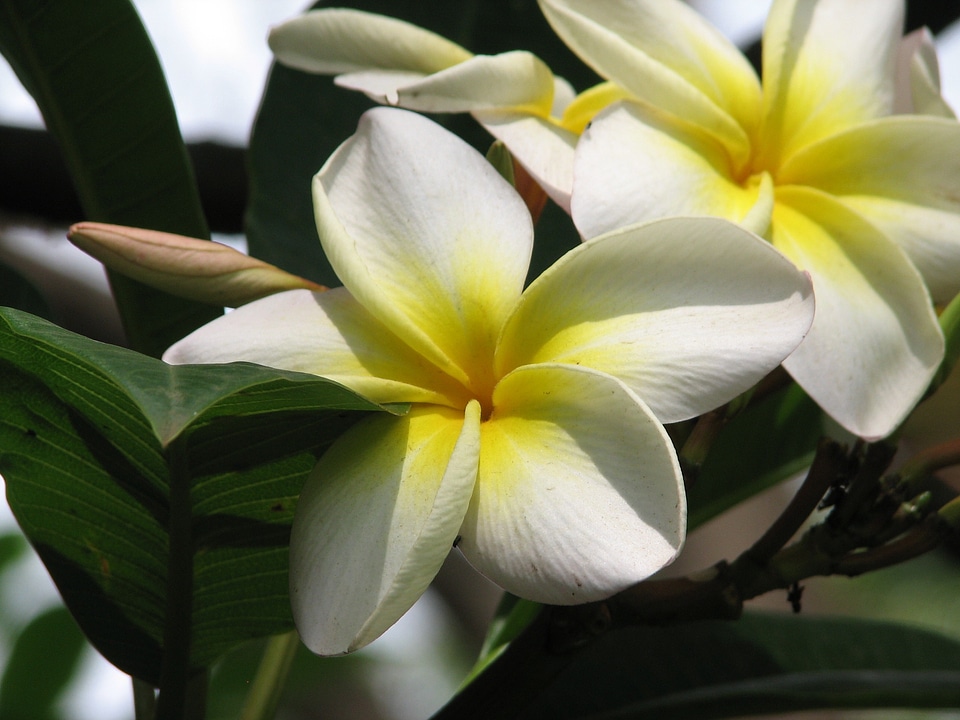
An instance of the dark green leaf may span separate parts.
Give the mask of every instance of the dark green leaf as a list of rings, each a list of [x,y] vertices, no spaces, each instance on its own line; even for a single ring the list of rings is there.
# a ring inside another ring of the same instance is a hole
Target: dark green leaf
[[[945,356],[931,384],[931,392],[940,386],[949,376],[960,357],[960,294],[948,304],[939,317],[939,322],[945,337]]]
[[[538,603],[520,598],[508,593],[504,593],[489,627],[477,660],[464,681],[464,685],[470,682],[498,657],[512,640],[529,625],[541,610],[543,606]]]
[[[158,680],[174,605],[188,608],[182,631],[190,641],[189,666],[200,669],[241,640],[290,630],[286,572],[288,536],[299,488],[319,455],[338,435],[375,406],[338,385],[318,377],[242,364],[219,366],[175,366],[75,335],[21,312],[0,310],[0,369],[5,383],[0,399],[0,467],[13,513],[46,565],[71,611],[96,647],[120,669],[151,682]]]
[[[160,64],[140,19],[129,0],[90,0],[80,3],[69,0],[5,0],[0,3],[0,49],[36,101],[48,127],[59,143],[88,220],[151,228],[197,237],[208,237],[193,175]],[[217,309],[182,300],[116,275],[111,280],[132,347],[157,356],[170,344],[218,314]]]
[[[755,614],[734,622],[702,622],[667,628],[626,628],[603,636],[571,663],[523,714],[524,719],[613,718],[663,718],[696,720],[829,707],[960,707],[960,643],[931,632],[897,624],[863,620]]]
[[[688,491],[688,527],[692,529],[748,498],[800,471],[809,465],[822,432],[821,422],[822,414],[817,405],[796,385],[783,389],[744,411],[723,428],[710,450],[696,483]]]
[[[85,644],[83,636],[67,610],[62,607],[56,607],[39,615],[21,632],[14,645],[0,684],[0,717],[21,720],[52,720],[57,717],[56,704],[61,694],[74,675]]]

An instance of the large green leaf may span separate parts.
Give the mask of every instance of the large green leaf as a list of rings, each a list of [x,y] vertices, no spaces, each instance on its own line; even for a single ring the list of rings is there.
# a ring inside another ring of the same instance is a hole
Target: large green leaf
[[[521,717],[525,720],[647,719],[696,720],[831,707],[960,707],[960,642],[926,630],[892,623],[854,619],[751,614],[738,621],[705,621],[670,627],[627,627],[608,632],[569,658],[562,670],[550,672],[552,679],[507,708],[499,704],[499,695],[509,696],[510,688],[485,689],[481,697],[479,681],[435,717],[444,718]],[[558,659],[545,651],[540,659],[528,659],[507,682],[524,686],[523,673],[541,677],[544,669],[557,668]],[[487,670],[508,659],[506,653]]]
[[[88,220],[144,227],[198,237],[208,235],[192,172],[160,63],[138,15],[129,0],[0,0],[0,49],[36,101],[47,126],[59,143]],[[219,310],[170,296],[114,274],[111,280],[131,346],[156,356],[170,344],[218,314]]]
[[[735,622],[692,623],[674,628],[631,628],[607,635],[592,646],[553,682],[525,718],[676,718],[703,719],[831,707],[960,707],[960,643],[934,633],[897,624],[863,620],[754,614]]]
[[[333,86],[332,78],[308,74],[276,64],[272,70],[250,143],[251,190],[247,224],[250,253],[294,273],[328,285],[340,284],[323,254],[317,238],[311,200],[311,179],[338,145],[355,132],[360,114],[373,103],[358,93]],[[356,0],[345,5],[404,19],[437,32],[478,53],[493,53],[525,48],[539,55],[551,68],[583,90],[598,79],[552,34],[535,0],[471,0],[454,4],[441,0]],[[538,274],[563,252],[580,241],[568,216],[551,204],[538,226],[532,272]],[[451,129],[484,153],[493,139],[468,116],[435,116],[434,119]],[[320,2],[316,7],[345,3]]]
[[[204,668],[227,649],[246,639],[291,629],[287,592],[287,548],[290,525],[301,484],[324,448],[367,411],[380,409],[337,384],[318,377],[243,364],[219,366],[171,366],[133,352],[91,341],[21,312],[3,309],[0,313],[0,374],[5,379],[0,401],[0,467],[15,516],[49,570],[66,603],[91,641],[113,664],[136,676],[157,684],[166,664],[176,661],[186,668]]]

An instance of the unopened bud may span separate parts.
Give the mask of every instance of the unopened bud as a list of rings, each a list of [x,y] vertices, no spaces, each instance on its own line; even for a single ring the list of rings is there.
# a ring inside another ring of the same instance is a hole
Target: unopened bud
[[[221,306],[235,307],[281,291],[303,288],[321,292],[325,287],[286,272],[272,265],[251,257],[220,243],[151,230],[83,221],[72,226],[67,235],[71,242],[112,270],[154,287],[184,298]]]

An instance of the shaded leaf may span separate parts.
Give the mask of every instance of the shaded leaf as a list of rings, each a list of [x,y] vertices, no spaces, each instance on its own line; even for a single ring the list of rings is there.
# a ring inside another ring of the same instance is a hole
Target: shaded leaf
[[[533,620],[541,610],[543,606],[530,600],[526,600],[505,592],[502,597],[489,627],[477,660],[462,684],[468,684],[502,653],[511,641],[517,637]]]
[[[35,617],[21,632],[12,649],[0,686],[0,718],[15,718],[19,720],[53,720],[57,717],[56,704],[76,671],[85,643],[83,636],[67,609],[56,607]]]
[[[58,141],[88,219],[167,231],[194,237],[208,236],[193,176],[162,69],[145,29],[129,0],[90,0],[80,3],[63,0],[9,0],[0,4],[0,49],[38,105],[48,129]],[[179,299],[114,274],[110,277],[131,346],[157,356],[170,344],[218,314],[217,309]]]
[[[702,622],[667,628],[628,627],[603,636],[575,659],[524,713],[523,718],[672,718],[694,720],[831,707],[960,707],[960,642],[928,631],[892,623],[854,619],[751,614],[736,622]]]
[[[773,394],[747,409],[724,427],[711,447],[696,483],[688,491],[688,526],[691,530],[728,509],[785,479],[809,466],[822,432],[822,413],[816,404],[794,383],[787,388]]]
[[[7,482],[7,496],[16,518],[45,563],[72,613],[95,646],[122,670],[155,683],[159,677],[167,635],[174,621],[186,624],[175,629],[190,640],[189,667],[202,668],[240,641],[292,628],[287,591],[287,543],[296,500],[303,480],[325,448],[366,411],[380,409],[341,386],[318,377],[243,364],[216,366],[171,366],[139,354],[86,339],[18,311],[0,310],[0,369],[5,381],[0,400],[0,470]]]

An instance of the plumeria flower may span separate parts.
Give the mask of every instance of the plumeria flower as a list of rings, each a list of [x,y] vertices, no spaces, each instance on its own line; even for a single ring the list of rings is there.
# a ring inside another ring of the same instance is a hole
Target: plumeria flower
[[[612,232],[575,248],[523,290],[532,248],[532,221],[521,199],[479,153],[431,121],[401,109],[377,108],[363,115],[357,133],[337,150],[314,180],[315,213],[321,242],[344,287],[318,293],[297,289],[255,301],[197,330],[164,354],[169,363],[248,361],[326,376],[380,403],[410,403],[407,415],[378,414],[358,422],[329,448],[305,484],[295,513],[290,550],[291,596],[296,623],[306,644],[319,654],[347,653],[373,640],[402,615],[427,587],[454,544],[479,571],[513,594],[545,603],[572,604],[604,598],[659,570],[676,556],[685,534],[685,500],[677,458],[662,424],[696,416],[750,387],[794,349],[813,319],[810,281],[767,243],[720,219],[675,218]]]
[[[870,440],[893,432],[922,396],[943,355],[943,340],[930,299],[947,300],[960,289],[960,125],[932,100],[937,82],[928,39],[913,36],[901,62],[913,75],[909,105],[923,104],[925,114],[893,114],[904,5],[898,0],[879,0],[868,7],[849,0],[775,0],[764,30],[763,83],[740,52],[691,8],[676,0],[540,0],[551,25],[587,63],[635,96],[598,114],[578,144],[571,215],[584,237],[592,237],[622,225],[669,215],[714,215],[736,221],[760,234],[814,278],[818,315],[806,340],[784,364],[800,385],[845,429]]]
[[[476,55],[441,36],[401,20],[351,9],[332,8],[309,11],[272,29],[268,41],[279,63],[308,72],[335,75],[335,84],[359,91],[380,103],[430,113],[471,113],[495,137],[505,143],[540,186],[565,209],[569,209],[574,149],[579,133],[587,121],[578,110],[583,102],[576,102],[569,115],[564,112],[574,99],[574,91],[564,79],[554,76],[546,64],[530,52],[516,51],[491,56]]]
[[[432,113],[471,113],[495,137],[504,143],[524,168],[556,203],[569,212],[575,145],[581,133],[596,114],[614,102],[632,97],[637,86],[606,81],[577,94],[564,79],[554,76],[542,61],[528,52],[510,52],[492,56],[476,56],[464,48],[436,34],[400,20],[357,10],[338,8],[312,10],[273,29],[268,40],[279,62],[306,72],[335,75],[337,85],[359,91],[379,103]],[[936,55],[928,32],[918,31],[904,39],[898,80],[904,81],[899,112],[951,113],[940,96]],[[672,22],[672,10],[667,9],[665,24]]]

